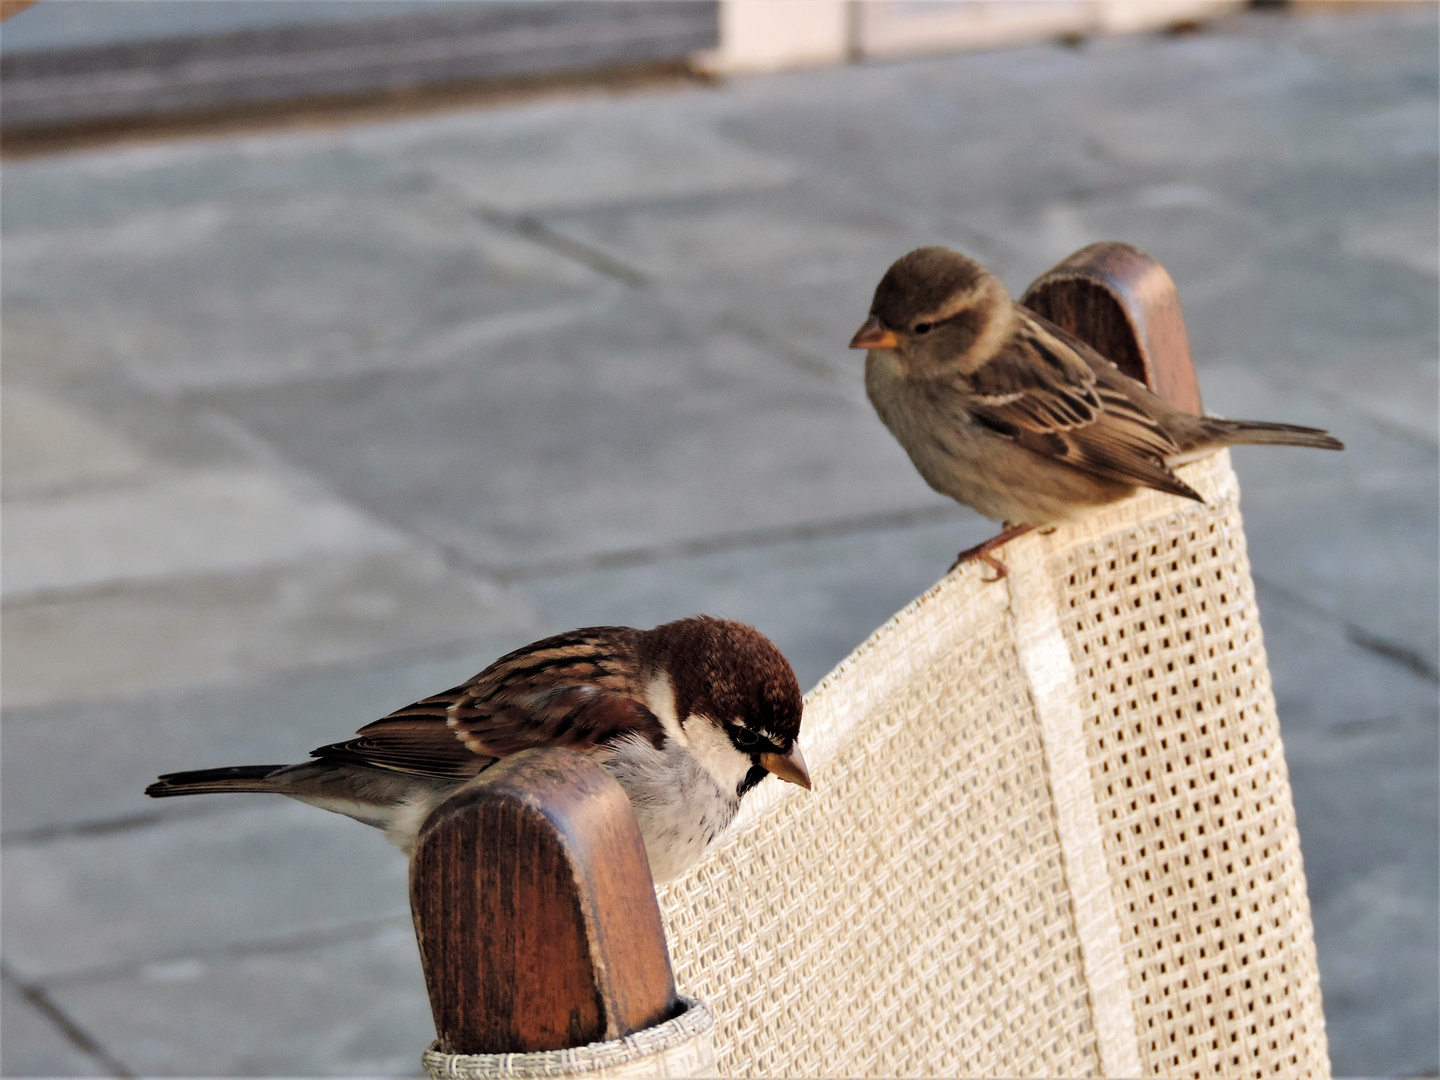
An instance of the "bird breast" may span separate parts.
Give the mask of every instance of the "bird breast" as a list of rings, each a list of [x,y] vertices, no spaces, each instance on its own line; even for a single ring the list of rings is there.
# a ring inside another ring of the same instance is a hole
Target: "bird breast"
[[[972,421],[961,396],[943,380],[907,379],[895,354],[873,351],[866,360],[866,392],[879,417],[908,454],[925,481],[938,492],[974,505],[971,478],[975,471],[973,464],[983,451],[982,442],[990,435]]]
[[[973,508],[991,520],[1044,525],[1066,521],[1086,506],[1110,501],[1098,491],[1096,482],[1076,470],[1019,447],[1010,440],[975,422],[967,405],[968,380],[906,378],[895,355],[872,350],[866,364],[866,392],[879,417],[907,453],[918,472],[932,489]]]
[[[732,821],[738,811],[740,798],[733,787],[726,791],[711,772],[688,748],[669,738],[661,749],[637,735],[618,740],[603,764],[628,794],[644,839],[653,879],[658,883],[674,878],[694,864]]]

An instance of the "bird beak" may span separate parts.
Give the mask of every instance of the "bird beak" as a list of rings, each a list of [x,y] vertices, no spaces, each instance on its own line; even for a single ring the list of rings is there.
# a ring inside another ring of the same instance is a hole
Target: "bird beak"
[[[797,742],[788,754],[766,753],[760,755],[759,762],[763,768],[785,781],[799,785],[808,790],[813,789],[807,767]]]
[[[849,347],[855,349],[894,349],[899,345],[899,340],[895,332],[884,327],[875,315],[871,315],[852,338]]]

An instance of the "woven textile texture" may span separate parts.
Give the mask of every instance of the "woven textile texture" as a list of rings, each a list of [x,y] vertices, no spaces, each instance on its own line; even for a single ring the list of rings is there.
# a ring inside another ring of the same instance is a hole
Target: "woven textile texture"
[[[1328,1076],[1329,1068],[1303,869],[1229,458],[1224,452],[1182,470],[1209,505],[1147,493],[1047,536],[1022,537],[1002,553],[1012,573],[1003,585],[972,565],[949,576],[882,627],[808,695],[803,742],[816,790],[766,783],[751,795],[729,839],[688,874],[659,891],[679,988],[711,1006],[718,1068],[725,1075],[1218,1076]]]
[[[684,1012],[663,1024],[614,1040],[564,1050],[517,1053],[467,1055],[442,1053],[434,1043],[422,1056],[422,1066],[431,1080],[512,1080],[547,1077],[586,1077],[598,1080],[671,1080],[715,1076],[715,1058],[710,1036],[713,1029],[713,1016],[701,1001],[681,996]]]

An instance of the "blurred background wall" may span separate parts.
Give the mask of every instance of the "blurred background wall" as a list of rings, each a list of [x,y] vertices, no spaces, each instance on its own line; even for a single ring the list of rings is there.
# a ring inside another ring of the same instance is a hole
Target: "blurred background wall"
[[[706,71],[731,73],[950,51],[1058,37],[1153,29],[1216,16],[1242,0],[738,0],[528,0],[480,3],[452,0],[53,0],[26,11],[4,26],[0,118],[7,130],[181,114],[311,98],[405,92],[475,81],[684,64]]]

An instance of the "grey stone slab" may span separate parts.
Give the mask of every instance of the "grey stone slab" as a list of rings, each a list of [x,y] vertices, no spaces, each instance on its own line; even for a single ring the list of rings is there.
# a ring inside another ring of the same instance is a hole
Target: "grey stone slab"
[[[1381,378],[1400,378],[1422,361],[1434,359],[1437,321],[1436,277],[1395,259],[1348,254],[1336,238],[1291,246],[1273,244],[1213,281],[1215,286],[1186,308],[1198,356],[1203,361],[1224,360],[1275,371],[1322,386],[1341,372],[1362,373],[1374,369]],[[1381,401],[1370,401],[1395,422],[1422,429],[1428,426],[1417,409],[1391,411]],[[1419,234],[1430,228],[1422,215],[1409,224]]]
[[[1333,1067],[1337,1075],[1424,1075],[1436,1071],[1439,949],[1436,938],[1437,868],[1437,782],[1440,765],[1435,684],[1349,642],[1334,624],[1262,587],[1260,597],[1267,650],[1281,720],[1314,921]]]
[[[106,225],[21,233],[4,245],[5,285],[9,296],[38,297],[53,311],[64,313],[66,334],[75,347],[116,362],[142,384],[158,389],[265,383],[304,376],[445,363],[489,342],[535,331],[612,298],[618,285],[529,241],[494,230],[445,198],[403,184],[394,191],[366,194],[318,191],[281,198],[251,195],[133,213]]]
[[[261,675],[383,656],[401,650],[497,635],[506,638],[534,622],[532,611],[509,592],[449,567],[439,556],[425,550],[405,549],[392,552],[332,552],[243,572],[128,583],[123,587],[39,595],[7,605],[3,624],[5,701],[12,706],[122,698],[173,689],[252,680]]]
[[[1440,400],[1440,370],[1432,357],[1406,361],[1391,354],[1375,357],[1371,354],[1355,364],[1329,364],[1306,373],[1306,381],[1322,394],[1371,419],[1420,440],[1435,442],[1440,435],[1440,420],[1435,403]],[[1374,363],[1363,362],[1374,357]]]
[[[1434,873],[1395,864],[1353,883],[1344,894],[1316,912],[1316,936],[1330,955],[1322,965],[1322,984],[1333,1068],[1336,1075],[1383,1074],[1397,1076],[1431,1076],[1437,1072],[1437,1021],[1435,1004],[1440,993],[1435,976],[1440,953],[1436,946]]]
[[[1347,168],[1364,167],[1366,158],[1384,154],[1388,144],[1356,141],[1385,136],[1373,120],[1396,106],[1434,110],[1437,17],[1432,6],[1414,4],[1411,8],[1338,19],[1298,19],[1287,23],[1256,16],[1232,20],[1214,33],[1171,43],[1162,49],[1116,47],[1109,59],[1126,74],[1109,82],[1104,111],[1109,123],[1095,125],[1096,132],[1128,160],[1192,168],[1226,159],[1241,165],[1249,150],[1258,152],[1259,161],[1329,161]],[[1433,147],[1434,132],[1414,131]]]
[[[1423,63],[1397,64],[1387,87],[1357,89],[1337,70],[1298,49],[1266,49],[1253,41],[1221,37],[1172,45],[1169,55],[1132,53],[1127,78],[1109,84],[1086,129],[1106,156],[1123,168],[1165,176],[1225,177],[1243,191],[1249,183],[1266,184],[1276,170],[1363,170],[1366,154],[1380,162],[1396,149],[1396,143],[1368,120],[1399,101],[1414,102],[1414,84],[1405,76],[1424,72]],[[1182,81],[1167,86],[1159,70],[1168,59]],[[1197,84],[1226,79],[1224,92],[1203,92]],[[1287,213],[1277,202],[1272,209]]]
[[[1309,147],[1312,160],[1325,159],[1308,130],[1293,138],[1285,123],[1309,122],[1322,135],[1339,110],[1359,111],[1351,99],[1313,105],[1317,89],[1340,78],[1298,49],[1255,41],[1244,19],[1229,28],[1181,40],[1129,37],[1094,40],[1082,49],[1036,46],[791,79],[752,87],[751,93],[784,100],[784,108],[751,108],[738,91],[723,129],[767,149],[783,149],[812,167],[913,211],[967,215],[1047,205],[1150,184],[1205,181],[1216,163],[1257,162],[1256,170]],[[1423,49],[1389,76],[1394,98],[1415,98],[1413,74],[1427,72]]]
[[[1260,601],[1270,666],[1296,800],[1312,903],[1320,910],[1362,878],[1392,865],[1410,867],[1417,875],[1430,877],[1433,894],[1436,864],[1437,716],[1434,684],[1349,642],[1337,626],[1260,588]]]
[[[103,360],[79,348],[66,332],[63,318],[56,314],[55,308],[39,295],[10,292],[0,295],[0,349],[5,356],[7,385],[24,384],[39,387],[59,387],[73,380],[91,377],[103,369]],[[3,273],[3,253],[0,253],[0,273]]]
[[[513,215],[599,205],[623,204],[725,191],[764,189],[793,180],[797,171],[781,156],[763,153],[725,137],[695,115],[693,94],[623,101],[596,100],[543,103],[500,112],[478,113],[376,128],[355,136],[353,146],[368,153],[392,157],[437,176],[476,205]]]
[[[360,152],[350,144],[345,129],[312,130],[266,133],[215,140],[141,141],[79,154],[34,157],[7,163],[3,220],[0,227],[7,242],[29,233],[113,228],[127,218],[215,202],[289,199],[326,193],[358,197],[382,197],[411,190],[425,178],[404,160]]]
[[[1437,535],[1437,457],[1433,445],[1378,426],[1366,417],[1306,393],[1303,387],[1264,379],[1246,367],[1210,366],[1201,371],[1207,407],[1216,414],[1302,423],[1328,428],[1348,443],[1342,453],[1268,447],[1237,448],[1232,454],[1240,481],[1250,555],[1256,578],[1278,585],[1376,637],[1414,651],[1432,665],[1436,662],[1440,599],[1440,539]]]
[[[67,337],[63,321],[50,310],[27,304],[6,305],[0,323],[5,370],[3,453],[4,500],[91,494],[161,482],[202,472],[274,471],[274,483],[303,488],[310,482],[288,469],[246,432],[181,398],[157,396],[129,380],[112,359],[83,354]]]
[[[1356,115],[1333,110],[1310,121],[1315,130],[1290,133],[1272,149],[1205,172],[1207,183],[1224,189],[1237,204],[1264,213],[1273,234],[1284,236],[1309,235],[1333,240],[1337,233],[1349,233],[1357,223],[1395,223],[1409,218],[1421,227],[1409,239],[1378,238],[1368,243],[1379,252],[1395,252],[1401,260],[1434,274],[1436,257],[1425,242],[1434,233],[1437,143],[1435,132],[1440,111],[1435,101],[1416,100],[1413,95],[1397,103],[1381,102]],[[1335,131],[1349,134],[1354,145],[1339,147],[1333,145]],[[1292,146],[1304,147],[1307,154],[1295,161],[1284,151]],[[1346,238],[1346,246],[1363,249],[1367,243]]]
[[[131,482],[144,476],[150,463],[143,449],[124,435],[48,393],[11,383],[0,400],[1,467],[5,500],[61,491]]]
[[[1426,197],[1435,195],[1435,187],[1415,186],[1412,190],[1393,196],[1389,205],[1367,209],[1368,213],[1349,213],[1341,242],[1346,253],[1356,257],[1398,262],[1423,274],[1440,275],[1440,245],[1435,241],[1440,230],[1437,219],[1436,199]],[[1430,161],[1430,178],[1435,178],[1434,162]]]
[[[92,1056],[82,1051],[43,1013],[24,997],[18,989],[7,980],[0,984],[0,1073],[7,1077],[34,1077],[67,1076],[96,1077],[110,1075]]]
[[[497,628],[462,643],[365,660],[352,656],[337,666],[289,674],[268,672],[247,682],[117,700],[110,696],[55,705],[7,709],[0,734],[4,830],[7,838],[93,828],[143,817],[231,810],[241,799],[267,804],[265,796],[151,800],[142,791],[158,774],[192,768],[302,761],[314,747],[342,739],[363,725],[409,703],[464,681],[499,656],[543,633],[539,628],[516,628],[507,634]]]
[[[1038,46],[899,64],[872,65],[757,81],[737,89],[717,123],[721,130],[746,143],[801,163],[812,180],[850,194],[919,227],[934,228],[943,218],[959,216],[1002,251],[1009,239],[987,225],[983,211],[1047,203],[1119,184],[1133,184],[1138,179],[1096,151],[1085,135],[1084,117],[1093,106],[1080,76],[1105,69],[1085,54],[1059,47]]]
[[[1204,338],[1204,312],[1240,280],[1253,287],[1263,255],[1263,242],[1256,237],[1263,224],[1254,215],[1230,203],[1224,194],[1193,180],[1133,182],[1066,199],[990,209],[962,216],[963,222],[981,222],[1024,255],[1021,273],[1002,274],[1013,294],[1019,294],[1033,278],[1077,249],[1103,240],[1131,243],[1161,262],[1176,283],[1197,356],[1204,356],[1215,348]]]
[[[638,297],[606,314],[477,352],[467,362],[439,370],[218,393],[207,398],[214,406],[259,431],[289,458],[369,509],[462,552],[485,566],[528,571],[611,553],[932,505],[934,498],[855,388],[844,391],[735,329],[686,319]]]
[[[337,815],[277,796],[262,804],[242,802],[235,811],[192,818],[178,818],[146,828],[62,838],[40,843],[7,845],[2,851],[5,959],[20,976],[30,981],[227,950],[246,942],[291,940],[362,922],[403,917],[408,913],[407,860],[379,831]]]
[[[995,533],[994,525],[957,506],[950,519],[906,527],[863,530],[846,535],[795,540],[620,568],[593,570],[521,582],[517,586],[553,624],[582,625],[608,621],[645,627],[699,612],[751,622],[772,638],[794,666],[802,687],[810,687],[891,616],[944,575],[957,552]]]
[[[374,933],[309,947],[234,955],[187,957],[145,966],[130,975],[64,984],[53,991],[57,999],[143,1076],[419,1076],[420,1054],[435,1036],[412,929],[405,918]]]
[[[149,483],[110,486],[105,490],[6,501],[7,541],[4,562],[4,591],[7,599],[31,594],[110,586],[123,582],[237,572],[328,555],[343,557],[404,550],[408,541],[399,530],[374,520],[327,493],[257,470],[234,471],[200,470],[153,478]]]
[[[581,213],[545,215],[548,226],[646,274],[657,292],[685,311],[723,317],[761,330],[820,366],[826,366],[858,396],[864,355],[847,349],[848,342],[867,315],[875,286],[890,263],[913,247],[950,238],[922,231],[870,206],[828,194],[820,187],[796,184],[779,190],[608,208]]]

